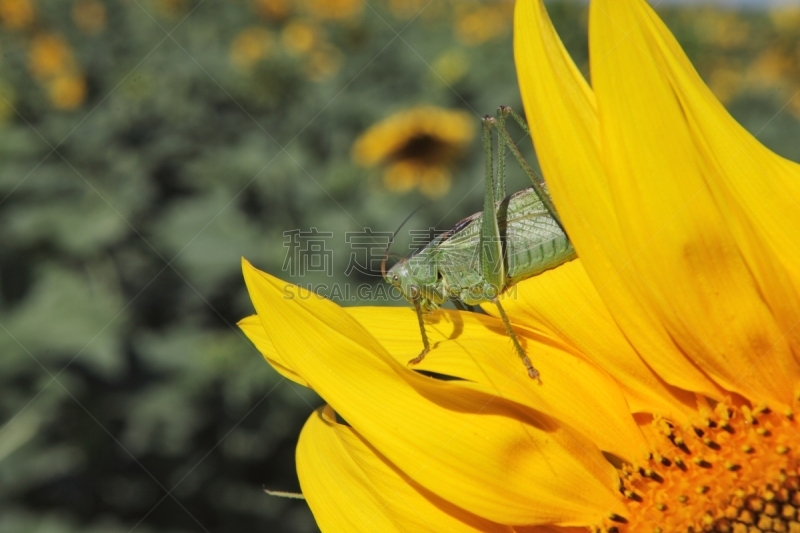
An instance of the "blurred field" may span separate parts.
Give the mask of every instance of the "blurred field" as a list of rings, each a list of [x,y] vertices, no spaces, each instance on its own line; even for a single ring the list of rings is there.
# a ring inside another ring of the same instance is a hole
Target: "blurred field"
[[[320,401],[313,393],[279,378],[234,326],[252,311],[240,273],[242,255],[262,269],[294,282],[370,288],[382,283],[374,265],[352,237],[365,229],[390,233],[414,208],[432,199],[411,221],[410,229],[446,228],[482,207],[482,151],[457,117],[467,117],[477,134],[480,116],[503,104],[520,108],[511,48],[512,3],[433,0],[216,0],[0,0],[0,358],[0,532],[42,532],[317,531],[304,503],[267,497],[261,488],[298,491],[292,451],[303,422]],[[673,6],[660,10],[705,79],[738,120],[773,150],[800,161],[800,9],[734,11],[720,8]],[[578,64],[588,74],[585,5],[551,1],[550,12]],[[457,115],[424,111],[422,122],[393,121],[372,148],[353,152],[353,144],[366,129],[391,115],[423,105],[462,112]],[[325,268],[301,268],[308,255],[293,256],[293,237],[306,238],[313,227],[323,234]],[[346,305],[404,305],[395,301],[375,301],[374,292],[328,295]],[[404,231],[393,250],[404,255],[418,239]],[[510,191],[527,185],[522,173],[510,176]],[[391,142],[397,149],[378,153]]]

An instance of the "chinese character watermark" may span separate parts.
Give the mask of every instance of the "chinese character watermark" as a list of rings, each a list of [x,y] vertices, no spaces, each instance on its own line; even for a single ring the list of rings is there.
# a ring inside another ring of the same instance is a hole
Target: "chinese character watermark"
[[[333,276],[333,251],[327,248],[327,240],[333,237],[333,232],[320,232],[313,226],[308,232],[297,229],[285,231],[283,235],[286,239],[283,244],[288,250],[283,265],[283,270],[288,271],[290,276],[302,276],[309,272],[325,272],[329,278]]]
[[[347,267],[344,275],[349,276],[355,271],[365,276],[373,276],[380,270],[380,266],[392,236],[392,232],[373,232],[370,228],[366,228],[362,231],[358,232],[349,232],[345,233],[345,241],[352,249]]]
[[[409,247],[412,253],[418,253],[438,237],[448,232],[444,230],[438,230],[432,227],[425,230],[409,230],[409,234],[411,239],[410,242]]]

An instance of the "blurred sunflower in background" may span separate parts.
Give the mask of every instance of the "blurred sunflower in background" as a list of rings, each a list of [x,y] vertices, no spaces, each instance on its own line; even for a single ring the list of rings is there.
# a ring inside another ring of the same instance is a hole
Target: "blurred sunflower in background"
[[[560,42],[541,0],[519,0],[515,15],[515,55],[523,100],[545,178],[580,259],[523,282],[503,299],[507,313],[543,378],[541,388],[526,377],[497,317],[443,310],[426,318],[434,350],[416,369],[461,379],[441,381],[410,370],[405,362],[418,353],[420,341],[415,312],[400,308],[343,308],[244,264],[244,277],[257,314],[239,324],[271,364],[286,377],[313,389],[328,402],[307,421],[297,448],[297,467],[303,491],[323,531],[524,531],[528,533],[587,530],[610,532],[741,531],[800,531],[800,463],[797,412],[800,390],[800,243],[800,166],[773,154],[735,122],[697,74],[673,36],[644,0],[593,0],[590,6],[591,88]],[[356,159],[365,165],[397,160],[410,139],[432,133],[400,114],[370,129],[353,149]]]
[[[29,27],[35,21],[35,11],[31,0],[0,0],[0,20],[6,28],[17,30]]]
[[[317,83],[328,81],[339,72],[344,64],[344,52],[328,38],[328,31],[337,24],[345,24],[352,21],[361,12],[362,4],[341,0],[311,0],[291,6],[287,3],[273,0],[263,0],[253,4],[253,8],[258,16],[264,19],[270,27],[255,26],[242,30],[234,37],[229,46],[229,59],[241,71],[251,73],[260,63],[279,58],[281,54],[303,73],[306,80]]]
[[[385,166],[383,182],[390,191],[403,192],[416,188],[429,197],[434,198],[443,195],[450,188],[451,168],[474,137],[474,119],[469,113],[458,110],[450,110],[429,106],[422,106],[398,112],[373,125],[357,138],[352,149],[353,161],[363,167]]]
[[[269,57],[273,50],[274,46],[274,37],[272,33],[265,28],[259,26],[255,26],[246,29],[237,34],[230,46],[229,51],[229,56],[232,63],[239,68],[243,70],[247,70],[251,68],[260,61]]]
[[[455,6],[454,33],[457,39],[463,44],[473,46],[482,44],[488,41],[505,35],[510,31],[513,9],[513,2],[504,2],[480,4],[468,4],[457,2]]]
[[[76,108],[85,101],[87,91],[86,82],[80,68],[75,59],[70,45],[59,35],[48,33],[43,33],[35,36],[30,43],[29,56],[29,69],[32,75],[45,86],[51,103],[56,109],[71,110]]]
[[[338,47],[329,42],[326,36],[325,27],[313,21],[297,18],[288,21],[281,31],[281,41],[284,51],[290,56],[301,59],[306,76],[310,81],[321,82],[329,79],[337,73],[344,63],[344,55]],[[321,13],[317,17],[324,17]]]
[[[800,36],[800,7],[787,5],[773,8],[770,13],[771,22],[778,32],[778,38],[772,41],[769,48],[761,53],[758,59],[746,74],[747,82],[754,92],[777,91],[783,100],[790,100],[787,108],[796,118],[800,118],[800,98],[797,94],[797,86],[800,82],[800,47],[798,43]]]

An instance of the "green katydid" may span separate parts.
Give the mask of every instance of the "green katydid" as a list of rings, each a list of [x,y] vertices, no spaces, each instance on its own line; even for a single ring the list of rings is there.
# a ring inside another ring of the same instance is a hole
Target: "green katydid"
[[[438,236],[419,252],[398,262],[387,272],[383,263],[382,272],[385,280],[399,289],[416,310],[424,348],[409,364],[419,363],[431,349],[425,329],[423,313],[434,310],[450,299],[457,304],[476,305],[487,301],[495,304],[508,334],[530,377],[539,380],[539,375],[521,345],[499,300],[499,296],[514,284],[576,258],[575,251],[563,228],[543,180],[537,176],[524,159],[505,128],[505,120],[509,115],[528,133],[527,125],[521,117],[508,107],[500,107],[496,118],[484,117],[483,140],[486,153],[484,211],[465,218],[447,232]],[[533,186],[502,199],[505,195],[505,170],[504,159],[506,146],[532,181]],[[499,156],[497,176],[495,181],[492,157],[492,130],[497,127]]]

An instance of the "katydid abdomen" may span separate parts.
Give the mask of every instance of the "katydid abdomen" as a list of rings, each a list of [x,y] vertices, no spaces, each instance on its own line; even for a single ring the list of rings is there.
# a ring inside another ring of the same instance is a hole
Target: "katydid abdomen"
[[[461,221],[451,230],[429,245],[433,249],[420,252],[432,260],[439,275],[434,283],[442,283],[446,294],[468,305],[475,305],[489,301],[515,283],[539,274],[574,258],[576,254],[571,243],[556,221],[552,219],[533,188],[527,188],[506,198],[496,206],[503,258],[497,265],[506,268],[503,287],[491,287],[483,276],[481,267],[480,238],[483,213],[478,213]]]

